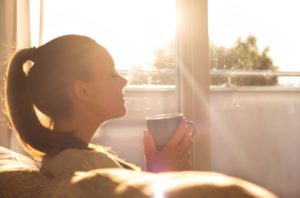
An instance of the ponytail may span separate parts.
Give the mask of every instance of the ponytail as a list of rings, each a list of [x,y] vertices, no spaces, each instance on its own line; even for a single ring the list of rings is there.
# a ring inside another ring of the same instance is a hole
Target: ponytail
[[[29,152],[32,155],[39,156],[53,152],[62,150],[66,148],[75,147],[85,148],[87,145],[80,140],[74,137],[70,131],[70,133],[55,131],[42,125],[34,108],[34,105],[31,98],[30,90],[28,86],[28,80],[25,72],[23,68],[24,63],[29,60],[35,61],[36,48],[33,48],[21,50],[15,54],[8,68],[5,91],[5,105],[9,120],[16,132],[25,150]]]

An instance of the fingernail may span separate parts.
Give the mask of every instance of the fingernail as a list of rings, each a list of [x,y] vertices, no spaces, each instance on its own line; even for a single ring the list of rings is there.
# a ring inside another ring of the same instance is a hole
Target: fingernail
[[[185,127],[186,128],[192,128],[192,125],[190,123],[186,122]]]

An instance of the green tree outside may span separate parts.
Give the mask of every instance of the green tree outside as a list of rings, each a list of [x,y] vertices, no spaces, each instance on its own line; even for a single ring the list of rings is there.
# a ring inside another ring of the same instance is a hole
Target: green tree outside
[[[216,45],[211,45],[211,70],[221,69],[232,70],[256,71],[263,70],[275,71],[277,68],[273,63],[272,59],[268,56],[269,48],[266,48],[260,53],[257,46],[257,39],[253,36],[249,36],[244,42],[241,38],[237,40],[233,47],[229,48],[214,46]],[[241,77],[231,77],[231,84],[239,86],[266,86],[277,85],[277,76],[243,76]],[[222,85],[227,83],[227,77],[211,77],[211,85]]]
[[[238,39],[232,47],[228,48],[220,46],[211,45],[211,70],[225,69],[228,70],[240,70],[251,71],[264,70],[275,71],[277,68],[268,54],[270,48],[265,48],[260,54],[257,44],[256,36],[249,36],[246,40]],[[169,45],[156,49],[154,53],[155,57],[151,70],[159,72],[153,72],[141,71],[143,67],[137,68],[140,71],[133,74],[130,81],[131,84],[138,84],[171,85],[176,83],[176,61],[175,44],[171,42]],[[231,77],[231,84],[238,86],[268,86],[277,84],[277,76],[247,76],[239,77]],[[227,84],[228,81],[227,77],[214,76],[216,77],[211,77],[211,85],[222,85]]]

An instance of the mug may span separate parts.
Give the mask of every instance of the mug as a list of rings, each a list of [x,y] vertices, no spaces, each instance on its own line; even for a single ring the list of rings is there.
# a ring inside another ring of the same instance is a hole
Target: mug
[[[146,123],[148,131],[152,134],[157,149],[160,150],[168,143],[176,131],[177,128],[183,118],[183,114],[181,113],[174,113],[172,114],[162,114],[149,117],[146,117]],[[195,130],[195,124],[191,121],[187,121],[187,124],[191,125],[193,128],[191,134],[192,136]]]

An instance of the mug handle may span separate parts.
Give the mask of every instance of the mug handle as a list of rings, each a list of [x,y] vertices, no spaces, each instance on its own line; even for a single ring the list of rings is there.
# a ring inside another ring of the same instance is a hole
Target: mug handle
[[[187,122],[186,120],[186,125],[184,126],[188,127],[188,125],[191,125],[193,128],[189,135],[191,137],[193,137],[195,133],[196,128],[196,124],[192,121],[188,120]]]

